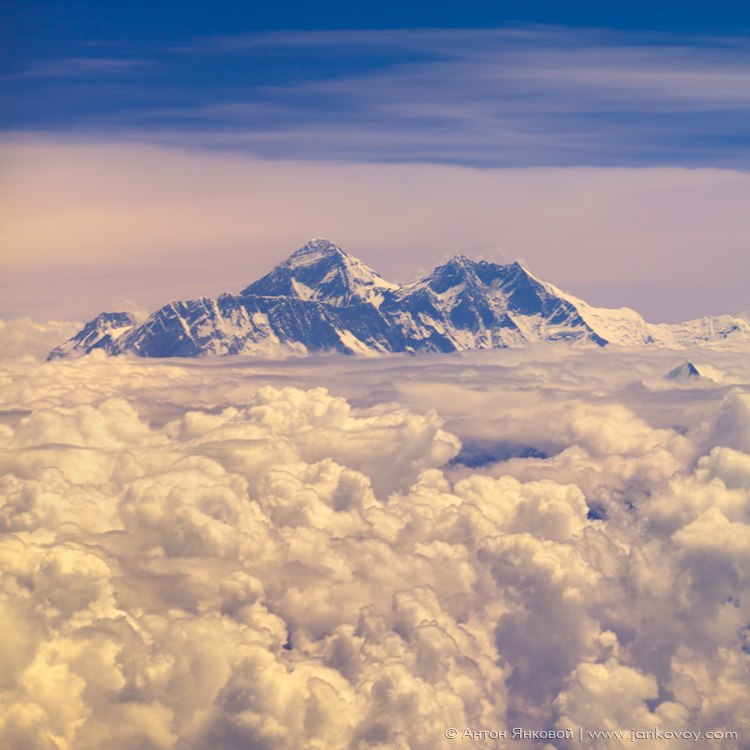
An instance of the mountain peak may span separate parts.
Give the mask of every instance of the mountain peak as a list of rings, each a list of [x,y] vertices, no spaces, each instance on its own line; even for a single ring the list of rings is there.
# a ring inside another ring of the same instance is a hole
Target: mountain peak
[[[341,247],[330,241],[324,238],[313,237],[303,246],[290,255],[285,262],[289,264],[304,259],[312,262],[327,257],[333,257],[344,258],[349,256]]]
[[[472,286],[477,282],[476,273],[477,263],[463,254],[457,254],[438,267],[427,277],[415,283],[412,287],[419,287],[426,284],[434,293],[441,294],[458,287]]]
[[[397,289],[398,285],[387,281],[360,260],[346,252],[339,246],[325,238],[312,238],[264,277],[250,285],[241,292],[242,296],[292,297],[323,302],[337,306],[345,306],[364,302],[378,306],[383,300],[385,294]]]
[[[504,264],[499,264],[491,261],[483,260],[475,260],[462,253],[458,253],[439,266],[436,270],[444,268],[460,268],[472,270],[487,269],[493,269],[496,271],[502,271],[507,276],[522,273],[530,277],[534,276],[517,260]]]
[[[97,348],[112,351],[119,336],[133,328],[136,324],[135,316],[128,312],[103,312],[87,324],[74,336],[54,349],[48,356],[48,360],[66,357],[72,354],[85,354]]]
[[[459,253],[438,267],[424,280],[436,291],[440,292],[460,284],[480,285],[484,287],[522,283],[527,284],[538,281],[517,261],[502,265],[484,260],[477,261],[470,258],[463,253]]]
[[[670,380],[676,380],[680,381],[685,380],[701,378],[702,377],[700,372],[691,361],[686,361],[669,372],[664,377]]]

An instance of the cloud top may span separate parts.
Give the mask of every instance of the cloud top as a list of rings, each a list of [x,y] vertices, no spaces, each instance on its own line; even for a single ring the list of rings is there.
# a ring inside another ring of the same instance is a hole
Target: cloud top
[[[747,356],[726,350],[712,355],[726,382],[685,387],[662,379],[671,353],[573,352],[547,349],[432,358],[434,367],[399,358],[376,363],[336,359],[277,363],[254,361],[184,363],[91,357],[55,363],[6,360],[2,383],[0,547],[3,640],[0,737],[12,747],[116,748],[450,748],[446,727],[560,729],[575,727],[739,732],[722,747],[740,750],[749,731],[746,710],[750,477]],[[502,458],[472,469],[455,462],[462,446],[482,435],[547,448],[548,457]],[[592,746],[615,749],[617,742],[600,738]]]

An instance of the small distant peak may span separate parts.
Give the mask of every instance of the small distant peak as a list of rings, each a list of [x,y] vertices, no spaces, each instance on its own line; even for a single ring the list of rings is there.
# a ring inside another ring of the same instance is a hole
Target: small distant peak
[[[702,376],[698,369],[691,362],[687,361],[665,374],[665,378],[671,380],[684,380],[701,378]]]
[[[75,335],[51,351],[47,357],[47,361],[70,356],[78,356],[88,353],[94,349],[101,348],[111,353],[119,336],[132,329],[136,322],[135,317],[129,312],[123,311],[119,312],[103,312],[89,322]]]

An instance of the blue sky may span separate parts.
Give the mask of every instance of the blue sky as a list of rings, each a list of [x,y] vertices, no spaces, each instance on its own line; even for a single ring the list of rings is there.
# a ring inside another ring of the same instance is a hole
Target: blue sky
[[[556,2],[432,4],[426,3],[247,3],[39,2],[3,2],[4,32],[0,90],[4,131],[130,138],[195,147],[241,150],[265,158],[460,164],[476,166],[641,166],[658,165],[747,167],[750,162],[750,49],[745,32],[750,28],[750,8],[736,3],[562,3]]]

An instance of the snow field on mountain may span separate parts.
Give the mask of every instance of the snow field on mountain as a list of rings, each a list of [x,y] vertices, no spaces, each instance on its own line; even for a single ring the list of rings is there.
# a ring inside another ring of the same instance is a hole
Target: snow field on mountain
[[[750,327],[744,320],[726,315],[705,318],[674,325],[650,325],[633,310],[595,308],[534,277],[518,262],[501,265],[457,255],[420,280],[404,286],[388,282],[369,267],[328,240],[315,238],[237,294],[222,294],[216,299],[205,298],[167,303],[139,325],[127,312],[104,312],[50,353],[50,358],[81,355],[98,348],[113,354],[133,353],[142,357],[191,357],[244,354],[273,355],[335,351],[350,354],[394,352],[425,353],[526,346],[541,341],[564,341],[576,345],[667,346],[680,349],[729,339],[735,344],[750,341]]]
[[[463,728],[733,730],[741,739],[722,741],[722,750],[746,747],[750,636],[750,359],[746,350],[723,347],[688,353],[699,371],[705,361],[714,377],[680,384],[663,378],[687,354],[663,351],[570,349],[562,345],[438,356],[362,359],[334,356],[277,361],[243,357],[217,360],[147,360],[94,353],[81,359],[46,362],[32,355],[2,361],[0,438],[0,747],[74,750],[385,748],[431,750],[457,746],[443,735],[447,727]],[[10,323],[0,328],[0,340],[42,356],[50,334],[44,326]],[[510,445],[532,446],[548,458],[492,457]],[[460,463],[470,445],[485,445],[491,457],[479,467]],[[615,750],[619,741],[599,738],[590,747]],[[497,739],[473,739],[472,748],[497,748]],[[579,744],[557,740],[545,747],[571,750]],[[543,747],[520,740],[513,747]]]

